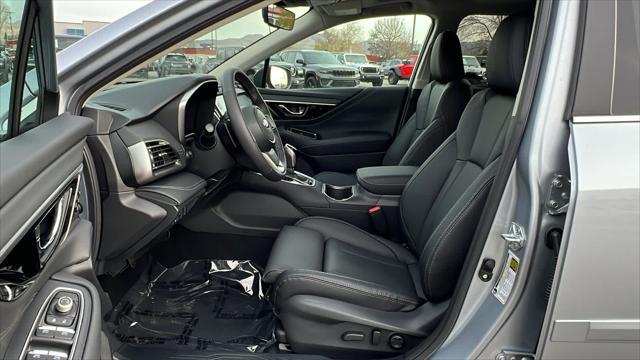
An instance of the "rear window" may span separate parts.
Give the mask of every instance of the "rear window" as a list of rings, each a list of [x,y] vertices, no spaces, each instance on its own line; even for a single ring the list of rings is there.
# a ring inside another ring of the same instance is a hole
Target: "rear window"
[[[463,57],[463,61],[464,65],[471,66],[480,66],[480,64],[476,58],[474,57]]]
[[[170,61],[185,61],[187,60],[185,56],[183,55],[167,55],[165,59],[165,60]]]
[[[351,63],[361,64],[368,63],[368,61],[365,55],[345,55],[345,58],[346,62]]]
[[[308,64],[341,64],[334,55],[328,52],[305,52],[303,56],[304,56],[305,60]]]

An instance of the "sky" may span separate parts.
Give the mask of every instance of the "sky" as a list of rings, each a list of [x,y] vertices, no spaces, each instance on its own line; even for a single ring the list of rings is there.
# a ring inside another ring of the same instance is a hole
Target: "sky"
[[[149,3],[151,0],[93,0],[89,1],[73,0],[53,0],[55,21],[68,22],[79,22],[86,20],[112,22]],[[252,34],[259,34],[266,35],[270,30],[263,22],[260,13],[256,12],[245,16],[219,29],[217,34],[219,39],[232,38],[239,38]],[[422,43],[431,25],[430,20],[425,16],[418,16],[416,23],[416,43]],[[365,39],[375,23],[376,19],[357,20],[363,29],[363,36]],[[403,16],[410,32],[413,16]],[[304,13],[303,9],[293,9],[299,15]],[[161,1],[172,1],[170,0],[157,0]]]
[[[55,21],[66,22],[79,22],[86,20],[112,22],[151,2],[150,0],[108,0],[110,1],[98,0],[85,1],[77,0],[53,0],[54,14]]]

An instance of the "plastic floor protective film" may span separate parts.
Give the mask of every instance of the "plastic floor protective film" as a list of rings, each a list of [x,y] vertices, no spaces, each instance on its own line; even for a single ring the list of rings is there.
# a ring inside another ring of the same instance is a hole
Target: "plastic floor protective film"
[[[171,268],[155,263],[141,277],[114,309],[108,323],[113,333],[122,343],[134,346],[164,347],[173,351],[183,349],[190,352],[194,350],[218,352],[222,351],[241,352],[261,352],[275,343],[274,332],[276,322],[271,305],[264,296],[261,272],[249,261],[227,260],[189,260]]]

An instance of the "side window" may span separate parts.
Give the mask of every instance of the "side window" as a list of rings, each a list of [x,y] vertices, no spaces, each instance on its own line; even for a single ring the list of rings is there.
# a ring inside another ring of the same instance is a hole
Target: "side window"
[[[304,62],[304,58],[302,54],[298,52],[295,53],[294,63]]]
[[[495,32],[502,21],[507,16],[499,15],[469,15],[460,22],[457,32],[462,48],[463,59],[463,63],[465,71],[465,78],[469,80],[475,90],[479,90],[487,86],[486,77],[486,61],[490,43],[493,38]]]
[[[41,104],[40,83],[40,74],[39,76],[40,67],[36,59],[37,54],[36,54],[34,46],[34,39],[32,38],[30,42],[25,79],[22,96],[20,120],[19,133],[22,133],[37,126],[40,122],[38,109]]]
[[[17,60],[21,40],[25,35],[21,33],[24,18],[26,15],[25,11],[27,0],[0,0],[0,142],[8,139],[13,131],[10,116],[15,117],[10,113],[12,89],[19,67]],[[21,109],[15,110],[20,112],[19,117],[18,132],[25,132],[40,123],[38,110],[41,102],[40,97],[40,77],[38,73],[34,43],[34,34],[29,34],[28,60],[26,66],[24,83],[22,87]]]
[[[295,67],[297,71],[290,71],[295,74],[291,87],[296,88],[358,87],[407,85],[419,54],[427,38],[432,26],[432,19],[425,15],[405,15],[357,20],[328,29],[313,35],[289,47],[282,57],[284,64],[277,65],[290,68]],[[304,63],[296,63],[300,59],[304,59]]]

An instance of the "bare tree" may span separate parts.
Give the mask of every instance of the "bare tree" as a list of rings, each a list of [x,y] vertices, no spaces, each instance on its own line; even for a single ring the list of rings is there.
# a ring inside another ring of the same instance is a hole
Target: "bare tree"
[[[410,35],[402,19],[397,17],[391,17],[377,20],[369,35],[369,53],[381,56],[385,60],[397,58],[405,58],[410,55],[411,45],[409,38]]]
[[[505,17],[500,15],[472,15],[464,18],[460,24],[457,33],[461,42],[486,41],[491,41],[495,32],[499,25]]]
[[[10,26],[11,15],[11,11],[8,6],[2,1],[0,4],[0,43],[4,43],[6,39],[7,34],[7,30]]]
[[[322,34],[323,38],[315,44],[315,48],[318,50],[323,50],[335,52],[352,52],[357,51],[362,48],[361,43],[361,39],[362,29],[360,25],[356,23],[349,23],[345,25],[335,28],[325,30]]]

